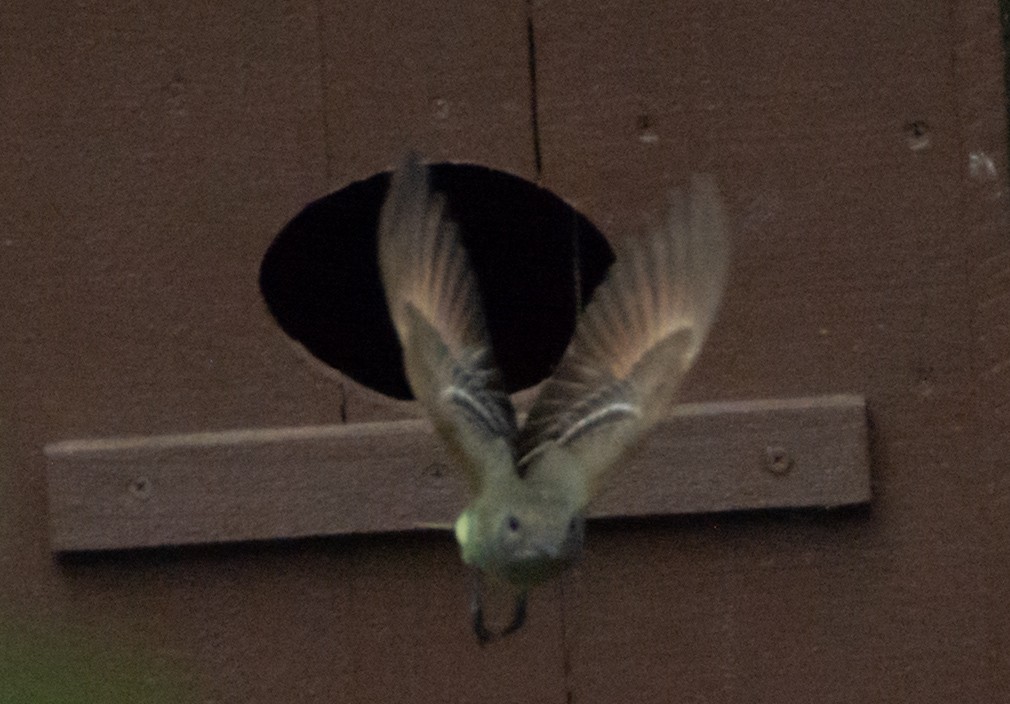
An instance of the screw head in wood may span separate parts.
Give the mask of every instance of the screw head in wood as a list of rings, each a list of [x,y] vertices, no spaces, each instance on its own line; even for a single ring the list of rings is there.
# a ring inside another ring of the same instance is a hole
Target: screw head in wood
[[[785,447],[777,445],[771,445],[766,447],[764,468],[771,473],[779,476],[787,474],[791,470],[793,463],[793,459],[788,451]]]

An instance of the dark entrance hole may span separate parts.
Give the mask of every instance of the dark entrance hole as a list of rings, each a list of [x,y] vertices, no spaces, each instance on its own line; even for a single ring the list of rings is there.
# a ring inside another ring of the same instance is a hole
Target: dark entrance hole
[[[576,313],[576,280],[583,303],[603,278],[614,256],[603,235],[583,216],[552,193],[518,177],[476,165],[440,163],[429,166],[432,189],[446,194],[450,216],[457,222],[481,289],[489,330],[498,363],[510,393],[533,385],[547,376],[563,352],[573,332]],[[262,259],[259,284],[268,308],[283,330],[319,359],[362,384],[399,399],[412,398],[403,372],[400,346],[387,311],[377,269],[376,238],[378,215],[391,176],[387,171],[355,183],[309,204],[279,233]]]

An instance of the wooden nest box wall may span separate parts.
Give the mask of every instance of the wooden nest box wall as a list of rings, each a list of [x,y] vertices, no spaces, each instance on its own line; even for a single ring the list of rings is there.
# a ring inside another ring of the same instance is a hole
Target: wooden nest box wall
[[[4,131],[0,131],[0,252],[4,343],[0,348],[0,628],[0,674],[33,646],[84,663],[80,692],[107,681],[132,696],[162,676],[181,701],[916,701],[995,701],[1010,688],[1010,594],[1008,305],[1006,134],[997,3],[929,2],[746,5],[724,2],[575,3],[522,1],[505,3],[220,3],[210,7],[82,2],[51,12],[23,3],[0,7]],[[568,575],[536,592],[524,631],[482,650],[468,629],[469,577],[444,526],[463,505],[465,489],[406,393],[375,273],[374,224],[389,170],[411,148],[424,154],[467,232],[510,388],[527,396],[563,350],[576,311],[605,274],[615,242],[638,234],[693,171],[715,173],[731,216],[733,264],[717,324],[676,408],[594,506],[586,558]],[[99,663],[80,642],[114,644]],[[0,684],[33,695],[26,675]]]

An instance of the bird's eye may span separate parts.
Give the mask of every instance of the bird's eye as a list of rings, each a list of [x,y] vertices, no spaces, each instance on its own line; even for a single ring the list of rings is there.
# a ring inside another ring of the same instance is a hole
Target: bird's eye
[[[520,527],[520,523],[518,519],[514,516],[510,515],[507,520],[507,524],[509,531],[514,533],[518,531]]]

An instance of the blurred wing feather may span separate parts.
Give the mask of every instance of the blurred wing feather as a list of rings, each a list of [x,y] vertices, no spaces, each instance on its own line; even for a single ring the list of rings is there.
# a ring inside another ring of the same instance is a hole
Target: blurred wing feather
[[[699,353],[716,314],[724,287],[729,257],[724,209],[712,176],[693,176],[689,195],[674,191],[665,228],[653,230],[648,237],[633,242],[618,258],[577,323],[575,334],[552,377],[546,381],[519,435],[520,472],[536,474],[540,461],[555,462],[558,448],[564,448],[583,473],[590,492],[595,489],[600,474],[615,463],[667,411],[682,380]]]
[[[494,363],[477,284],[455,224],[446,217],[444,195],[430,193],[426,168],[412,154],[392,177],[379,222],[379,264],[388,307],[403,349],[405,373],[416,399],[423,404],[447,446],[468,471],[471,482],[478,488],[488,469],[505,463],[511,466],[516,432],[515,414]]]

